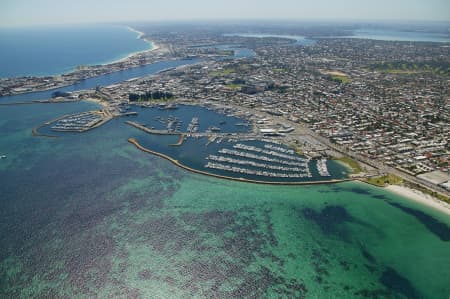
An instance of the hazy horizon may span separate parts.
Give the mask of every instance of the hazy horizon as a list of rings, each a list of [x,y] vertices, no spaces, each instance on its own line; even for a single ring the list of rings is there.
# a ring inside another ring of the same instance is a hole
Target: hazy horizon
[[[128,2],[100,0],[95,1],[81,0],[77,1],[59,0],[41,0],[38,4],[30,0],[5,0],[0,3],[0,27],[16,27],[41,25],[74,24],[167,21],[172,22],[210,21],[228,22],[248,20],[255,21],[315,22],[319,21],[334,22],[450,22],[450,2],[443,0],[415,0],[411,1],[401,0],[395,2],[384,0],[379,1],[359,0],[352,0],[332,1],[318,0],[313,3],[303,0],[296,0],[262,1],[250,0],[245,2],[236,0],[218,1],[195,0],[189,2],[178,0],[169,0],[164,3],[140,0],[133,0]]]

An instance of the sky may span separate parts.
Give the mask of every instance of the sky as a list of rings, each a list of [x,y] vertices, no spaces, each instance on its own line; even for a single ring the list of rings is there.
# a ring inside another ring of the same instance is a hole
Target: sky
[[[303,20],[383,20],[406,21],[450,21],[450,0],[270,0],[123,0],[0,0],[0,27],[7,27],[52,24],[88,23],[140,21],[210,20],[266,20],[270,19]]]

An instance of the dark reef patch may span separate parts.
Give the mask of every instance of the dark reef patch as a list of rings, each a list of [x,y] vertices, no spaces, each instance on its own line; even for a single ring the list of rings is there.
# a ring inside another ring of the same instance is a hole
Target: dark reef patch
[[[421,298],[421,297],[414,288],[409,280],[402,276],[396,271],[392,267],[388,267],[382,274],[380,281],[385,287],[394,292],[399,293],[403,295],[407,298],[412,299]]]
[[[321,250],[315,249],[312,252],[311,261],[312,259],[312,265],[315,271],[315,272],[320,279],[322,279],[322,276],[328,276],[329,274],[327,268],[330,263],[326,256],[322,254]]]
[[[342,224],[346,222],[352,222],[353,220],[352,216],[350,215],[344,207],[340,206],[327,206],[319,212],[309,208],[303,209],[303,214],[306,218],[314,221],[322,227],[325,231],[330,230],[336,225]]]
[[[322,185],[320,190],[316,191],[319,193],[325,193],[323,194],[330,193],[334,193],[341,192],[344,190],[337,185],[335,184],[328,184],[326,185]]]
[[[109,237],[97,234],[93,235],[88,235],[80,240],[76,240],[74,244],[68,244],[67,248],[70,248],[69,254],[65,259],[65,269],[68,273],[72,284],[77,286],[79,289],[87,291],[86,286],[86,281],[90,281],[97,288],[103,287],[108,280],[108,274],[111,270],[111,259],[113,255],[115,247],[115,241]]]
[[[342,268],[346,271],[350,271],[350,265],[352,265],[348,262],[343,260],[340,260],[339,263]]]
[[[372,264],[376,264],[376,260],[374,256],[370,254],[364,246],[361,246],[361,252],[365,259],[371,263]]]
[[[354,293],[354,295],[359,297],[366,298],[374,299],[389,298],[395,298],[397,297],[393,297],[391,292],[388,291],[383,289],[374,289],[376,290],[368,289],[363,289]]]
[[[379,269],[375,266],[373,266],[371,265],[365,264],[366,269],[370,272],[369,273],[373,274],[377,272],[376,271]]]
[[[349,235],[347,231],[341,226],[348,222],[355,222],[354,218],[350,215],[344,207],[340,206],[327,206],[319,212],[317,212],[313,209],[308,208],[302,209],[302,213],[305,218],[315,223],[319,226],[323,233],[328,234],[333,234],[338,236],[344,240],[349,242]]]
[[[443,223],[437,220],[433,217],[421,211],[412,208],[406,207],[397,203],[389,202],[387,203],[403,211],[408,214],[413,216],[422,223],[422,224],[426,226],[428,230],[438,237],[443,241],[450,241],[450,227]]]
[[[81,204],[77,207],[74,207],[71,213],[65,217],[62,221],[62,227],[66,228],[70,228],[70,230],[66,230],[67,235],[81,233],[84,231],[91,229],[98,225],[103,221],[105,217],[115,214],[120,208],[120,204],[110,201],[105,201],[100,204],[93,204],[89,206]]]
[[[363,188],[355,187],[353,188],[351,188],[350,191],[357,194],[366,195],[371,195],[371,192],[370,191]]]
[[[226,211],[211,211],[200,214],[192,213],[184,213],[181,217],[187,225],[195,226],[199,230],[207,233],[211,233],[217,236],[223,242],[222,249],[226,251],[229,255],[244,262],[249,263],[255,260],[255,256],[261,256],[267,251],[271,251],[268,247],[270,243],[269,236],[259,229],[258,222],[254,217],[240,215],[239,213]],[[269,225],[267,222],[265,225]]]
[[[252,210],[246,209],[238,212],[222,211],[209,211],[201,213],[184,213],[180,217],[188,227],[194,227],[198,235],[207,234],[212,234],[222,242],[216,246],[203,247],[204,256],[214,256],[214,258],[192,261],[178,265],[181,275],[188,278],[183,287],[190,290],[190,294],[196,294],[197,290],[205,288],[205,281],[211,282],[208,292],[212,298],[255,298],[266,297],[269,292],[273,292],[281,296],[296,298],[303,298],[308,290],[301,280],[297,279],[287,280],[267,267],[261,266],[250,271],[246,268],[258,259],[264,259],[275,268],[282,267],[286,261],[277,256],[273,252],[273,247],[278,245],[274,232],[270,216],[271,210],[262,211],[262,217],[258,217]],[[231,290],[224,291],[222,286],[231,280],[235,282]],[[200,247],[205,240],[197,240]]]
[[[378,195],[372,195],[373,198],[384,200],[387,200],[388,198],[387,196],[380,194]]]
[[[151,279],[155,278],[155,274],[153,273],[152,272],[152,271],[148,269],[145,269],[143,270],[138,273],[139,278],[143,280],[151,280]]]
[[[142,224],[135,226],[137,227],[133,231],[132,237],[136,239],[141,239],[143,244],[148,244],[157,252],[163,255],[170,256],[184,249],[189,249],[192,243],[196,243],[197,239],[198,238],[193,230],[187,229],[178,220],[175,216],[169,215],[165,215],[147,221]]]
[[[37,279],[51,283],[64,280],[75,295],[83,297],[95,297],[94,288],[101,288],[111,283],[121,288],[126,295],[135,296],[136,291],[127,288],[124,282],[113,281],[109,273],[115,269],[112,261],[120,260],[117,271],[120,275],[127,270],[127,252],[116,243],[115,235],[129,228],[131,223],[128,213],[134,213],[140,210],[158,210],[164,207],[164,200],[179,188],[174,178],[170,177],[164,180],[164,185],[152,184],[148,191],[137,187],[121,193],[120,186],[128,186],[124,174],[143,182],[149,177],[156,176],[157,170],[120,156],[99,158],[98,151],[104,150],[95,148],[87,155],[74,146],[62,155],[47,154],[33,165],[27,166],[30,170],[24,173],[23,169],[13,170],[6,176],[1,173],[3,182],[8,186],[17,186],[17,182],[21,181],[21,188],[11,188],[4,194],[0,212],[0,242],[7,245],[0,252],[0,262],[10,256],[20,256],[20,260],[23,265],[17,275],[8,281],[8,285],[0,285],[0,298],[18,298],[20,290],[29,287]],[[63,298],[63,294],[58,294],[58,287],[47,289],[35,289],[30,297]],[[108,228],[110,221],[117,222],[119,227],[110,232]],[[0,270],[0,282],[6,277],[7,272]],[[181,172],[168,169],[169,173],[179,177]],[[32,175],[39,172],[40,176]]]

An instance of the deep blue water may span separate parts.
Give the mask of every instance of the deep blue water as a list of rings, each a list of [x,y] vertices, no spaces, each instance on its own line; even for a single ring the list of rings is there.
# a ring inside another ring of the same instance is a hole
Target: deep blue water
[[[287,187],[262,186],[225,181],[188,173],[157,157],[141,152],[126,141],[132,136],[145,143],[151,136],[124,124],[125,118],[117,118],[97,129],[81,134],[68,134],[57,139],[32,137],[31,128],[58,116],[99,108],[90,102],[58,104],[9,106],[0,106],[0,153],[8,156],[0,161],[0,298],[185,298],[211,296],[226,298],[444,298],[449,294],[449,266],[448,217],[397,197],[382,190],[356,183],[317,186]],[[70,88],[82,89],[98,83],[105,85],[139,75],[139,68],[87,80]],[[144,67],[149,73],[173,66],[162,63]],[[213,114],[210,118],[200,117],[201,126],[223,119]],[[152,121],[151,109],[137,116]],[[187,152],[196,148],[194,142],[185,145]],[[18,96],[25,100],[35,95]]]
[[[69,72],[79,65],[105,64],[123,58],[132,53],[149,49],[153,46],[138,37],[138,34],[122,26],[94,25],[96,26],[75,26],[26,28],[0,29],[0,77],[39,76],[55,75]]]

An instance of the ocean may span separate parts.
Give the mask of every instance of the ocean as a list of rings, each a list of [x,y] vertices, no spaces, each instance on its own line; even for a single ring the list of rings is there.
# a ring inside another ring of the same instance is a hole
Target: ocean
[[[450,218],[446,215],[379,188],[355,182],[314,186],[270,186],[228,181],[186,172],[167,161],[140,151],[126,141],[130,136],[140,140],[146,137],[144,133],[123,123],[129,118],[117,118],[97,129],[80,134],[69,133],[57,138],[32,137],[31,128],[62,115],[97,109],[97,105],[87,102],[73,103],[0,106],[0,155],[7,155],[0,163],[0,298],[311,298],[447,298],[450,293]]]
[[[76,26],[17,28],[0,28],[0,77],[41,76],[55,75],[70,72],[80,65],[91,65],[108,63],[124,58],[130,54],[141,51],[151,49],[152,45],[143,40],[138,38],[138,33],[134,32],[123,26],[103,25],[80,25]]]

